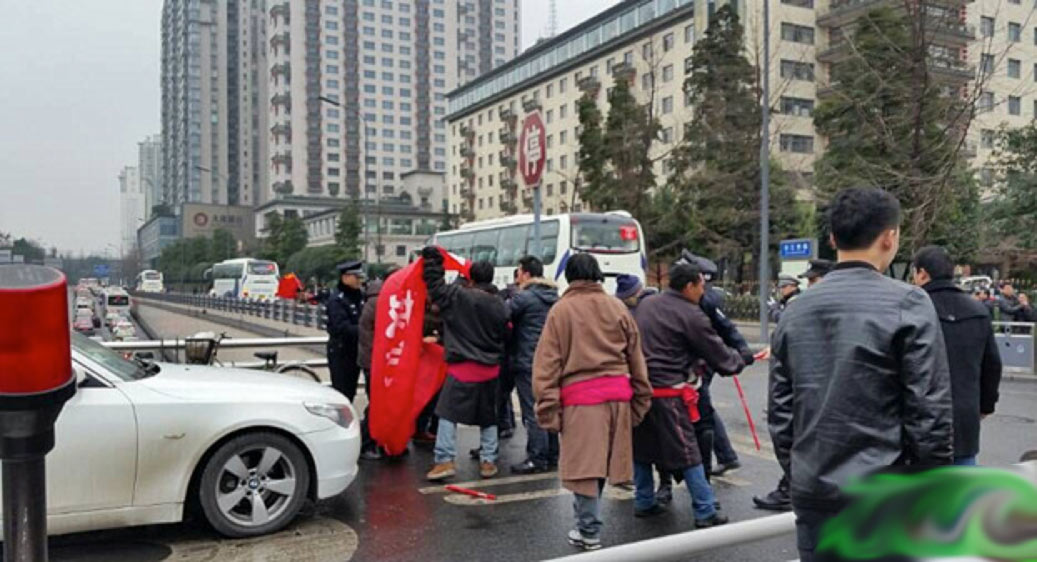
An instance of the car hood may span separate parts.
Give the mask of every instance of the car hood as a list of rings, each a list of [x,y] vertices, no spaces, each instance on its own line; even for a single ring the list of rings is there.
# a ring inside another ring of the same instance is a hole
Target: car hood
[[[186,400],[211,402],[230,400],[238,402],[298,402],[302,401],[341,404],[349,402],[344,396],[330,387],[296,377],[246,369],[160,363],[160,373],[137,382],[164,395]]]

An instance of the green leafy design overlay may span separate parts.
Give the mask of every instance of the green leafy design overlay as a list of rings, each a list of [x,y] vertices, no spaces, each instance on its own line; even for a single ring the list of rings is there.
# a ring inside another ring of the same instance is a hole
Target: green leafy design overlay
[[[876,474],[855,482],[844,490],[854,501],[836,517],[826,523],[822,530],[819,551],[834,553],[844,558],[865,559],[894,555],[903,555],[916,557],[979,556],[997,560],[1037,561],[1037,486],[1025,477],[1009,470],[972,467],[945,467],[914,474]]]

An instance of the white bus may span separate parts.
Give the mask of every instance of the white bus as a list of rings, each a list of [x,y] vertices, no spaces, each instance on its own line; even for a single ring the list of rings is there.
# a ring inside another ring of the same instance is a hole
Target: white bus
[[[119,317],[129,318],[130,314],[131,306],[129,294],[120,287],[108,287],[102,292],[101,299],[101,318],[107,324],[113,324],[117,319],[116,315]]]
[[[144,270],[136,276],[135,290],[140,292],[159,293],[164,292],[163,273],[153,270]]]
[[[623,210],[603,213],[579,213],[543,216],[541,222],[542,259],[544,263],[544,276],[558,283],[561,292],[567,286],[564,271],[569,258],[579,252],[591,253],[596,257],[605,276],[605,291],[614,293],[617,276],[621,274],[637,275],[644,283],[647,269],[647,252],[640,224]],[[497,219],[469,223],[456,230],[441,232],[433,236],[432,242],[458,255],[474,261],[488,260],[496,264],[494,282],[501,288],[511,283],[520,258],[534,252],[533,215],[516,215]]]
[[[276,262],[246,258],[239,258],[224,261],[214,265],[211,270],[213,285],[210,294],[215,296],[254,300],[274,300],[277,291],[279,280],[279,270]]]

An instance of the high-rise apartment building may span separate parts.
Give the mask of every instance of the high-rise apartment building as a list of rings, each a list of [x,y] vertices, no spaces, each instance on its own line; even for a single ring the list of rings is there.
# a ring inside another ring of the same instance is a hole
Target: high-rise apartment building
[[[607,112],[607,90],[619,79],[632,80],[634,94],[643,104],[654,96],[653,106],[663,129],[652,150],[660,182],[668,175],[667,153],[682,139],[684,124],[692,118],[683,90],[695,41],[703,35],[714,12],[725,4],[737,11],[745,31],[745,55],[754,66],[763,66],[763,2],[759,0],[626,0],[550,39],[539,43],[515,59],[463,85],[449,94],[447,190],[450,210],[468,221],[532,211],[531,197],[515,174],[518,124],[526,112],[539,107],[546,126],[548,154],[542,192],[545,214],[582,210],[574,185],[578,178],[579,128],[576,102],[588,91]],[[970,87],[983,87],[977,103],[978,116],[969,131],[965,152],[984,181],[992,180],[989,164],[997,128],[1022,126],[1037,117],[1037,7],[1030,0],[921,0],[928,18],[932,76],[953,91],[967,95]],[[770,0],[770,91],[772,156],[805,198],[810,196],[815,162],[825,148],[813,125],[813,112],[819,98],[832,92],[827,86],[828,66],[848,55],[846,38],[861,15],[884,5],[903,10],[905,0]]]
[[[162,136],[157,134],[146,137],[138,143],[138,170],[141,187],[144,197],[144,209],[145,219],[150,218],[154,207],[164,202],[162,164]]]
[[[400,196],[403,175],[414,170],[444,171],[446,167],[446,93],[458,85],[515,57],[519,43],[519,0],[319,0],[281,1],[268,3],[269,187],[264,202],[280,195],[380,198]]]
[[[138,167],[128,166],[122,169],[118,177],[119,182],[120,206],[120,255],[125,255],[137,245],[137,230],[145,222],[145,193],[142,189]]]

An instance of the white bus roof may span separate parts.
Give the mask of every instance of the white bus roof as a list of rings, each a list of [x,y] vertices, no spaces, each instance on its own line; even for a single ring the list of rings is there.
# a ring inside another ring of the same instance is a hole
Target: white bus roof
[[[534,222],[534,215],[530,214],[522,214],[480,221],[470,222],[462,225],[454,231],[444,231],[436,234],[442,234],[448,232],[457,232],[484,228],[508,226],[527,224]],[[548,216],[543,214],[540,220],[545,221],[555,218],[566,217],[572,215],[587,215],[591,214],[608,215],[613,215],[632,219],[632,215],[626,211],[618,210],[601,213],[566,213]]]

